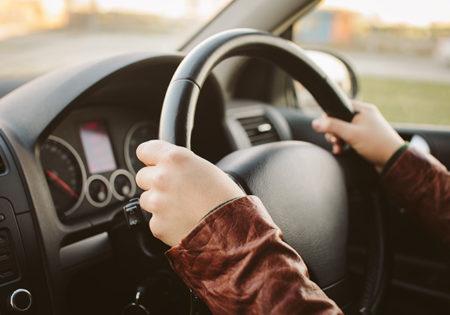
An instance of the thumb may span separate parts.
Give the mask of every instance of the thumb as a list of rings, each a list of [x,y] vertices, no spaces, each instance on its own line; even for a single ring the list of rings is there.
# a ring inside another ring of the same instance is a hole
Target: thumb
[[[352,124],[339,119],[330,117],[324,114],[320,117],[312,121],[312,125],[313,129],[320,133],[329,133],[333,134],[348,143],[350,143],[356,128]]]

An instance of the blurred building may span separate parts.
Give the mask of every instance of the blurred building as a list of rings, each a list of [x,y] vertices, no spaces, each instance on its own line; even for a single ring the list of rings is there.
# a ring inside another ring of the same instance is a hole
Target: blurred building
[[[385,53],[428,56],[435,55],[447,55],[447,41],[450,36],[450,23],[435,23],[428,26],[416,26],[403,23],[386,23],[376,17],[363,15],[359,13],[343,9],[331,8],[322,8],[311,13],[298,23],[294,24],[293,33],[294,40],[303,45],[320,46],[330,48],[379,53]]]
[[[346,10],[338,9],[326,9],[315,11],[304,19],[303,19],[301,24],[296,24],[294,28],[294,41],[320,44],[339,44],[351,42],[356,34],[360,29],[359,25],[360,19],[358,13]]]

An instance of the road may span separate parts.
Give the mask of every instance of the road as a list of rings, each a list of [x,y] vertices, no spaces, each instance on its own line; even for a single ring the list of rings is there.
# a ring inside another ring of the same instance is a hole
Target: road
[[[347,52],[341,52],[350,62],[354,67],[358,75],[375,76],[420,81],[426,81],[444,83],[450,83],[450,67],[445,65],[443,61],[436,58],[429,57],[407,56],[397,55],[365,53]]]

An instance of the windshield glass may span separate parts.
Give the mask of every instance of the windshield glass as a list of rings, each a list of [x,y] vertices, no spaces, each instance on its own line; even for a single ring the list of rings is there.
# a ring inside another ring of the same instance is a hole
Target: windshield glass
[[[36,76],[63,66],[93,59],[131,51],[166,51],[176,49],[204,24],[232,0],[173,0],[167,1],[153,0],[0,0],[0,78],[24,78]]]

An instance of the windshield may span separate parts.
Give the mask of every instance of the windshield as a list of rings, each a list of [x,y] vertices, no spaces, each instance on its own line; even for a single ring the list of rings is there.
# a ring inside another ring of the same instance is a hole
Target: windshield
[[[167,1],[153,0],[0,0],[0,78],[26,78],[36,76],[67,65],[131,51],[162,51],[175,50],[197,30],[232,0],[173,0]]]

